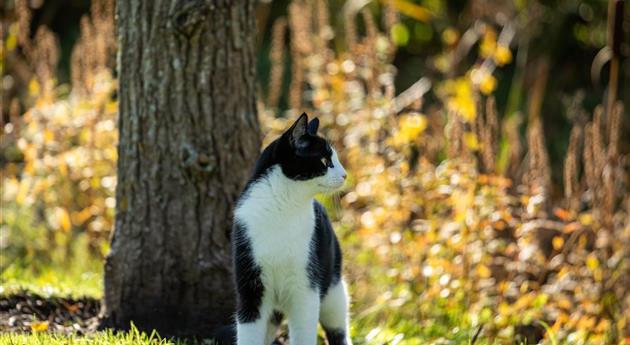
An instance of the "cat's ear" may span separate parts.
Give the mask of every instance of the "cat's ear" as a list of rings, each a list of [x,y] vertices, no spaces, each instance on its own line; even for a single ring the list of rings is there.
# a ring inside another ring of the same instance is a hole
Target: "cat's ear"
[[[317,118],[313,118],[308,124],[308,129],[307,127],[308,134],[313,135],[311,136],[316,136],[318,130],[319,124],[319,119]]]
[[[295,147],[299,146],[298,143],[300,138],[307,133],[307,129],[308,117],[306,113],[302,113],[300,116],[288,131],[290,139],[291,144]]]

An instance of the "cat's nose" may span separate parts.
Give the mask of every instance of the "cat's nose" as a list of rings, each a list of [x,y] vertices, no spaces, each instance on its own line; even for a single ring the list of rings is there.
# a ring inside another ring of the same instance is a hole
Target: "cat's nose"
[[[345,173],[341,175],[341,177],[344,181],[347,177],[347,173],[346,175]]]

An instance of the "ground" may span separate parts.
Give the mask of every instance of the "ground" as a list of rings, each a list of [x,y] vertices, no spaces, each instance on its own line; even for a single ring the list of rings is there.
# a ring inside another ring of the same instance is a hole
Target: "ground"
[[[93,298],[85,297],[77,299],[73,298],[46,297],[25,291],[21,291],[0,297],[0,332],[25,332],[50,330],[55,332],[67,334],[74,333],[80,335],[94,332],[98,324],[98,314],[100,306],[100,301]]]
[[[77,298],[47,297],[40,294],[25,290],[13,292],[0,296],[0,344],[22,345],[41,344],[51,345],[84,344],[106,345],[113,344],[165,345],[170,344],[177,345],[206,344],[202,342],[188,342],[163,339],[156,334],[146,334],[133,329],[129,332],[117,334],[110,331],[97,331],[100,306],[99,298],[87,297]]]

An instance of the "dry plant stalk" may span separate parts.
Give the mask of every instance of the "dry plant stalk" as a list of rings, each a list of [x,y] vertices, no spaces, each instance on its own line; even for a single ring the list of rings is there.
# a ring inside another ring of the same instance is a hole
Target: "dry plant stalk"
[[[372,43],[376,41],[378,31],[372,14],[368,8],[362,8],[361,13],[364,22],[366,33],[366,37],[362,40]]]
[[[355,13],[348,11],[344,11],[344,29],[346,45],[351,53],[355,51],[357,43],[357,30],[355,20]]]
[[[368,92],[371,93],[378,91],[378,81],[374,76],[378,76],[377,65],[377,51],[376,46],[378,31],[372,14],[368,8],[364,8],[361,12],[365,27],[366,33],[366,37],[363,38],[361,42],[361,49],[365,59],[362,63],[371,70],[371,76],[373,77],[367,79],[368,87]]]
[[[24,52],[27,58],[30,59],[31,57],[32,43],[30,37],[30,26],[32,18],[32,13],[28,5],[28,0],[15,0],[15,11],[17,15],[18,35],[18,43],[20,47]]]
[[[623,103],[619,100],[615,105],[611,113],[610,123],[608,135],[609,140],[608,155],[610,157],[617,157],[619,153],[619,143],[620,135],[621,131],[622,121],[624,110]]]
[[[324,48],[327,42],[332,38],[334,34],[330,25],[330,16],[328,8],[328,0],[316,0],[315,4],[315,13],[317,17],[315,22],[316,26],[317,37],[322,45],[320,48]]]
[[[400,18],[395,6],[395,0],[385,0],[383,7],[383,22],[386,35],[390,33],[393,26],[400,22]]]
[[[607,143],[602,135],[604,111],[603,105],[598,106],[594,112],[593,121],[586,125],[584,133],[585,137],[583,154],[585,182],[588,188],[588,192],[591,196],[591,204],[594,214],[599,218],[606,229],[610,230],[614,228],[614,218],[617,202],[619,198],[616,183],[623,179],[623,172],[619,168],[620,161],[619,152],[619,139],[623,109],[622,102],[618,102],[612,111],[608,123],[606,135],[608,139]]]
[[[536,69],[537,78],[535,80],[529,101],[528,114],[527,142],[528,146],[528,160],[527,171],[525,175],[525,181],[533,194],[540,194],[547,200],[551,186],[551,170],[545,140],[541,116],[540,114],[548,77],[549,67],[549,62],[545,59],[538,62]]]
[[[605,155],[607,162],[602,172],[603,187],[602,214],[604,222],[611,231],[614,227],[614,219],[618,191],[616,188],[616,181],[623,179],[622,172],[619,175],[619,164],[620,158],[618,152],[619,140],[619,136],[623,111],[623,106],[621,102],[617,102],[610,113],[610,116],[607,136],[609,139],[607,151]]]
[[[549,189],[551,185],[551,173],[549,159],[546,147],[542,122],[539,117],[534,117],[529,123],[527,131],[527,141],[529,150],[528,155],[528,170],[526,174],[526,181],[527,183],[535,194],[542,193],[546,198],[548,195]]]
[[[268,94],[268,103],[271,108],[276,108],[282,91],[282,84],[284,72],[284,57],[285,37],[287,26],[287,22],[285,18],[280,18],[275,21],[272,31],[271,48],[270,54],[271,66],[269,89]]]
[[[623,25],[624,0],[612,0],[608,2],[608,14],[607,45],[612,54],[610,61],[608,96],[606,107],[610,117],[614,111],[619,85],[619,72],[621,56],[621,43],[623,39]],[[609,121],[607,130],[610,131],[611,124]]]
[[[30,38],[31,28],[32,12],[26,0],[15,0],[15,10],[17,17],[18,35],[17,43],[24,55],[27,68],[23,69],[29,71],[23,74],[28,79],[37,78],[37,82],[42,86],[44,94],[50,93],[54,85],[53,80],[55,76],[60,54],[59,51],[59,43],[57,38],[46,26],[40,26],[37,30],[33,39]]]
[[[602,118],[604,114],[604,107],[598,106],[594,111],[593,120],[586,125],[585,132],[584,165],[586,179],[586,183],[588,187],[588,192],[591,198],[591,203],[594,213],[597,217],[602,217],[601,207],[603,199],[602,176],[606,163],[606,154],[605,145],[603,141],[601,132],[602,124]]]
[[[583,152],[584,170],[584,174],[587,187],[589,192],[592,194],[598,183],[596,175],[595,163],[595,159],[593,155],[593,141],[592,130],[593,126],[590,122],[586,124],[584,132],[584,147]],[[594,198],[594,195],[591,195],[591,198]]]
[[[480,146],[481,164],[484,173],[496,173],[496,159],[498,143],[497,144],[498,128],[498,121],[495,97],[491,96],[487,98],[485,106],[485,112],[482,111],[478,111],[479,115],[477,118],[477,134],[481,144]],[[478,104],[478,108],[481,108],[481,104]]]
[[[14,138],[19,138],[22,125],[22,118],[20,115],[20,101],[16,98],[12,98],[9,108],[9,121],[13,126],[13,130],[12,134]],[[4,123],[3,126],[4,129]]]
[[[116,44],[114,14],[115,14],[114,0],[98,0],[92,2],[90,17],[86,16],[82,17],[80,22],[81,34],[71,54],[71,71],[73,87],[73,91],[82,94],[89,92],[94,86],[95,80],[95,76],[102,71],[109,70],[113,67],[115,60]]]
[[[33,55],[32,57],[35,62],[35,74],[39,81],[40,85],[44,86],[47,91],[53,87],[52,82],[54,79],[56,73],[56,69],[59,59],[59,45],[57,37],[46,27],[42,26],[37,31],[34,42],[36,48],[32,50]]]
[[[431,140],[424,141],[424,150],[426,151],[426,155],[430,160],[435,161],[437,160],[440,153],[445,145],[446,141],[444,137],[445,134],[443,130],[444,126],[444,120],[441,112],[436,109],[434,109],[428,112],[427,116],[429,123],[429,125],[427,129],[430,134]]]
[[[597,179],[601,178],[602,173],[606,163],[606,155],[605,144],[603,140],[602,133],[602,128],[603,118],[605,114],[603,106],[601,105],[595,108],[592,127],[592,144],[594,163],[594,171]]]
[[[509,146],[509,158],[506,169],[506,174],[516,180],[520,180],[519,169],[523,153],[520,134],[519,133],[519,128],[522,122],[522,117],[520,113],[515,113],[514,115],[506,119],[502,124],[502,130],[503,136]]]
[[[453,112],[449,112],[447,116],[447,124],[444,129],[446,138],[448,143],[447,154],[450,159],[458,159],[456,158],[467,156],[467,154],[463,140],[464,132],[465,132],[463,120],[457,114]]]
[[[564,163],[563,175],[564,185],[564,195],[570,209],[577,209],[579,202],[579,171],[578,167],[580,154],[579,151],[580,142],[582,135],[582,127],[576,123],[571,130],[569,144]]]
[[[305,57],[311,54],[313,50],[310,39],[312,18],[308,5],[304,2],[293,1],[289,6],[289,25],[291,32],[291,54],[293,63],[291,72],[292,76],[289,99],[290,108],[297,109],[301,106],[303,89],[305,77]]]

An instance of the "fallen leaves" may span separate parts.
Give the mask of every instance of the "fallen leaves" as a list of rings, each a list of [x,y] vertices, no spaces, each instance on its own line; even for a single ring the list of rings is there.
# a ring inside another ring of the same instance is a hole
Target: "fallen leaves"
[[[35,322],[31,323],[31,330],[34,332],[43,332],[48,330],[49,323],[46,321],[33,321]]]

